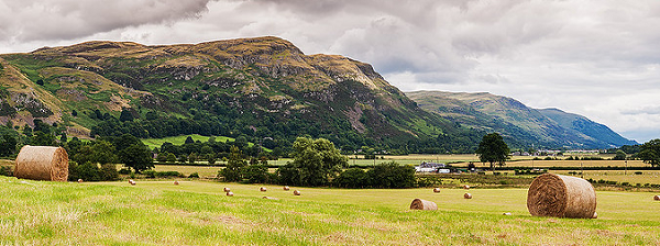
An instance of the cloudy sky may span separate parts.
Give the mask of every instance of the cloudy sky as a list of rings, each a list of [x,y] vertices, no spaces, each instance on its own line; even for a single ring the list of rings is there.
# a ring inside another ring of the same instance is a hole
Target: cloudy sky
[[[404,91],[431,90],[478,92],[485,91],[514,98],[534,108],[558,108],[568,112],[582,114],[597,122],[605,124],[625,137],[643,142],[660,137],[660,11],[660,0],[621,1],[617,0],[409,0],[216,0],[20,0],[0,0],[0,53],[28,52],[44,46],[62,46],[93,40],[132,41],[145,44],[197,43],[216,40],[271,35],[289,40],[307,54],[339,54],[372,64],[389,82]]]

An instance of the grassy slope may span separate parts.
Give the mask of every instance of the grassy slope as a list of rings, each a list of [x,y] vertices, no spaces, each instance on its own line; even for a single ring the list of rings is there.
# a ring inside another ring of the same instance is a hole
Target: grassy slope
[[[100,183],[58,183],[27,181],[22,182],[13,178],[0,177],[0,244],[101,244],[186,245],[197,244],[320,245],[375,244],[416,245],[437,244],[482,245],[577,244],[581,245],[660,244],[660,213],[657,213],[660,203],[651,201],[652,193],[624,192],[598,192],[598,220],[539,218],[529,216],[525,207],[526,189],[471,190],[474,200],[462,200],[462,190],[444,190],[437,195],[427,189],[389,190],[347,190],[302,188],[303,195],[298,197],[271,185],[266,193],[258,192],[258,185],[186,181],[175,187],[170,181],[152,182],[138,181],[138,186],[132,187],[124,182]],[[410,211],[406,208],[415,197],[430,200],[438,203],[439,211]],[[231,187],[236,197],[226,197],[221,191],[222,187]],[[261,199],[265,195],[280,199],[276,200]],[[511,212],[514,216],[503,216],[502,212]]]
[[[202,136],[197,134],[191,134],[193,135],[184,135],[171,137],[159,138],[155,138],[141,139],[143,143],[152,149],[156,147],[160,148],[164,142],[168,142],[174,145],[183,145],[188,136],[190,136],[194,141],[207,142],[210,137],[206,136]],[[216,136],[216,141],[221,142],[234,141],[234,139],[229,137],[221,136]]]

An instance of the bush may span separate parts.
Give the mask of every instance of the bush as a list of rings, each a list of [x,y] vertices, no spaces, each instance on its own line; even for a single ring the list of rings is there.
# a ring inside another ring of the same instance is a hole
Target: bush
[[[199,174],[196,172],[192,173],[187,177],[190,178],[199,178]]]
[[[640,171],[637,171],[633,173],[636,175],[641,175],[644,173]]]
[[[13,173],[10,166],[3,166],[1,167],[0,168],[0,175],[5,176],[13,176]]]
[[[100,169],[99,172],[100,179],[106,181],[110,181],[118,179],[119,175],[115,165],[113,164],[103,164]]]
[[[90,163],[92,162],[86,162],[85,164],[79,165],[76,168],[77,177],[72,177],[76,179],[82,179],[86,181],[100,181],[101,179],[98,166],[95,164]]]
[[[369,180],[366,172],[360,168],[352,168],[342,172],[333,182],[340,188],[363,188],[369,185]]]
[[[131,170],[127,168],[123,168],[119,170],[118,173],[124,175],[126,175],[131,174]]]
[[[264,183],[266,182],[268,177],[267,172],[268,174],[268,169],[265,165],[255,164],[254,165],[250,165],[245,168],[244,175],[243,179],[247,179],[247,182],[252,183]]]
[[[155,172],[155,176],[159,178],[172,177],[185,177],[185,176],[177,171],[164,171],[160,172]]]
[[[152,170],[146,170],[141,173],[146,176],[144,177],[146,178],[155,178],[156,176],[156,171]]]

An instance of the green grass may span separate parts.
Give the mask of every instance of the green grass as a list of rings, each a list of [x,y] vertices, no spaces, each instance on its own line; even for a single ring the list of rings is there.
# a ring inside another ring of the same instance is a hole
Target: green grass
[[[295,196],[277,186],[266,186],[269,192],[258,192],[259,185],[250,185],[197,181],[181,181],[177,187],[170,181],[137,181],[136,187],[123,182],[89,183],[62,183],[26,181],[0,176],[0,244],[75,245],[329,245],[572,245],[656,245],[660,243],[660,203],[652,200],[653,193],[597,191],[599,219],[593,220],[531,217],[526,210],[526,189],[484,189],[470,190],[474,197],[471,201],[462,199],[463,189],[445,189],[440,193],[434,193],[429,189],[379,190],[347,190],[291,187],[302,191],[302,196]],[[438,203],[439,211],[409,211],[408,206],[415,197]],[[231,187],[235,197],[225,197],[222,187]],[[263,196],[275,197],[280,200],[265,200]],[[503,216],[502,212],[511,212],[513,216]]]
[[[183,145],[188,136],[190,136],[194,141],[207,142],[210,137],[208,136],[203,136],[196,134],[191,135],[184,135],[171,137],[161,138],[155,138],[141,139],[143,143],[152,149],[156,147],[161,147],[163,143],[167,142],[171,143],[175,145]],[[234,141],[234,138],[227,137],[223,136],[216,136],[216,141],[221,142]]]

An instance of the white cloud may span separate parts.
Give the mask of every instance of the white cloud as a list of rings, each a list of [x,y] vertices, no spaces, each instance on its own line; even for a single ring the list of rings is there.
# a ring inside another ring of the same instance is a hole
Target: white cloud
[[[458,91],[486,91],[514,98],[536,108],[556,107],[569,112],[581,114],[641,141],[659,137],[660,121],[654,107],[660,103],[656,98],[660,89],[660,34],[655,27],[660,26],[660,0],[643,0],[628,2],[613,0],[567,0],[563,1],[529,0],[458,0],[444,1],[426,0],[406,1],[356,0],[220,0],[216,1],[136,0],[104,1],[100,0],[0,1],[0,53],[25,52],[44,46],[66,45],[96,39],[139,42],[149,44],[194,43],[223,39],[272,35],[290,40],[308,54],[321,53],[339,54],[370,63],[394,85],[405,91],[427,89]]]

